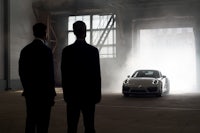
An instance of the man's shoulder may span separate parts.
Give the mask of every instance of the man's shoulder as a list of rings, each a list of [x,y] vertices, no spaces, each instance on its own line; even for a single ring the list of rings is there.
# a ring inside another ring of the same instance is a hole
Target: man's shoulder
[[[36,51],[38,52],[41,51],[45,52],[43,51],[50,51],[51,49],[47,46],[44,44],[43,43],[43,42],[35,40],[32,41],[32,42],[28,44],[23,48],[22,48],[21,52],[27,52],[25,53],[29,52],[27,53]]]
[[[95,46],[88,44],[87,46],[87,50],[89,50],[89,51],[97,53],[98,51],[98,50]]]
[[[88,49],[96,51],[97,50],[98,50],[96,47],[88,43],[85,43],[84,47]]]
[[[73,47],[72,43],[71,45],[68,45],[63,48],[63,51],[67,51],[67,50],[72,48]]]
[[[32,49],[32,42],[28,44],[22,48],[21,52],[24,52]]]
[[[73,44],[66,46],[63,48],[63,51],[68,51],[80,49],[85,49],[94,51],[98,51],[98,49],[94,46],[90,44],[86,43],[82,44],[73,43]]]
[[[91,44],[90,44],[86,42],[85,45],[87,47],[92,48],[94,48],[92,49],[97,48]]]

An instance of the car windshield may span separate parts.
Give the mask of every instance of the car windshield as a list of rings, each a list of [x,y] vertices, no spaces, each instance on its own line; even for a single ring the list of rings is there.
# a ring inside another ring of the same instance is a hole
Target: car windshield
[[[146,77],[159,78],[160,76],[158,71],[152,70],[138,70],[140,71],[136,71],[132,76],[133,77]]]

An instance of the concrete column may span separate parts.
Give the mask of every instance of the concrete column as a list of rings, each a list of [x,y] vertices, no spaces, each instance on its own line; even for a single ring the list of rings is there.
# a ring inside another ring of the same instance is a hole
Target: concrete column
[[[200,79],[200,18],[198,17],[196,17],[195,21],[194,32],[195,40],[196,54],[196,70],[197,74],[195,75],[197,75],[196,80],[197,78],[197,89],[200,90],[200,81],[199,83]]]
[[[118,64],[121,64],[123,66],[124,63],[126,62],[127,58],[129,55],[132,49],[132,22],[131,22],[132,20],[128,13],[126,17],[125,12],[125,11],[123,12],[119,12],[121,13],[117,14],[118,21],[117,25],[117,29],[119,29],[119,31],[117,33],[117,39],[116,37],[117,44],[117,48],[116,50],[117,54],[117,58]]]
[[[5,56],[4,51],[4,0],[0,0],[0,65],[1,63],[0,68],[0,90],[4,89],[5,87],[5,74],[4,67],[5,61],[4,54]]]
[[[5,70],[5,74],[6,86],[5,90],[9,90],[11,89],[10,86],[10,0],[4,0],[4,45],[5,49],[4,47],[5,51],[5,64],[4,66]]]
[[[61,65],[60,67],[61,61],[61,56],[63,48],[67,45],[67,40],[68,36],[67,32],[68,20],[68,16],[66,15],[56,15],[53,19],[55,22],[55,32],[57,36],[57,45],[56,50],[54,54],[54,60],[55,72],[55,76],[56,86],[61,86],[61,71],[60,69]]]

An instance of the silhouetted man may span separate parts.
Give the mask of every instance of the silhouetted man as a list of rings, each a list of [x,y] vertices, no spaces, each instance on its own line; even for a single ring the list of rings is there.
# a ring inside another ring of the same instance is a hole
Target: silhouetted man
[[[26,105],[26,110],[27,114],[26,121],[25,133],[48,133],[48,131],[50,116],[51,108],[54,104],[54,98],[56,94],[54,86],[54,76],[53,57],[51,49],[47,46],[45,45],[46,31],[47,26],[41,23],[38,23],[33,26],[33,33],[35,37],[35,39],[29,44],[23,48],[20,55],[19,64],[19,73],[20,77],[23,87],[23,91],[22,95],[25,97]]]
[[[84,121],[85,133],[95,133],[94,119],[95,113],[95,104],[99,103],[101,99],[101,79],[100,68],[99,53],[97,48],[86,43],[85,39],[86,35],[86,27],[85,23],[81,21],[78,21],[73,24],[73,31],[76,36],[77,40],[73,44],[68,46],[63,49],[61,66],[62,76],[62,84],[64,96],[64,99],[67,104],[67,115],[68,129],[68,133],[76,133],[80,114],[82,111]]]

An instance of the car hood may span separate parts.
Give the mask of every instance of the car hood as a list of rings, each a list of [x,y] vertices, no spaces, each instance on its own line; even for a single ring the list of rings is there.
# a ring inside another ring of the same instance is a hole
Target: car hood
[[[129,80],[129,84],[133,85],[137,85],[135,86],[140,85],[152,85],[152,82],[155,80],[159,80],[155,78],[130,78]]]

